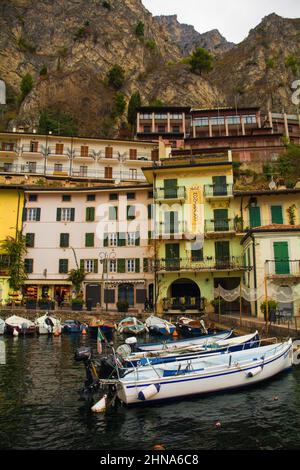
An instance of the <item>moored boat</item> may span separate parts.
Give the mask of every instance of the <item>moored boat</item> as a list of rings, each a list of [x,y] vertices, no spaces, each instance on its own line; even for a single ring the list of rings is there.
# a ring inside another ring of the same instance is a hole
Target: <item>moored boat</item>
[[[151,352],[132,352],[128,345],[123,345],[118,348],[117,351],[124,360],[126,367],[136,367],[141,365],[156,364],[160,364],[177,361],[181,361],[193,359],[202,356],[214,354],[221,354],[249,349],[260,346],[260,341],[258,331],[255,331],[254,333],[225,340],[216,341],[208,344],[202,345],[187,346],[173,351],[164,350]]]
[[[60,335],[61,333],[62,328],[60,320],[56,319],[56,318],[51,316],[47,314],[40,317],[35,320],[35,326],[36,324],[38,334],[42,335],[49,334],[53,334]]]
[[[67,334],[74,334],[81,333],[83,328],[83,324],[77,320],[70,319],[65,321],[64,322],[62,325],[62,331]]]
[[[100,320],[95,319],[90,322],[89,321],[88,330],[89,334],[94,337],[97,337],[98,329],[99,328],[100,328],[102,333],[108,335],[112,335],[113,333],[116,329],[116,325],[113,321],[100,319]]]
[[[127,317],[119,322],[117,330],[119,334],[120,333],[135,335],[141,334],[147,331],[145,324],[139,320],[135,317]]]
[[[184,336],[197,336],[204,335],[208,333],[207,331],[203,320],[187,318],[185,317],[181,317],[176,324],[177,330]]]
[[[174,325],[170,322],[162,318],[157,317],[153,315],[151,315],[151,316],[147,318],[145,323],[150,333],[159,335],[168,336],[172,336],[176,329],[175,325]]]
[[[231,337],[233,333],[233,330],[226,330],[218,332],[212,334],[199,337],[187,338],[174,341],[175,340],[170,340],[157,343],[152,343],[138,344],[136,347],[137,350],[142,351],[147,351],[170,350],[174,350],[184,347],[182,346],[203,345],[208,344],[216,341],[217,340],[227,339]]]
[[[36,325],[31,321],[25,318],[20,317],[18,316],[14,315],[6,319],[5,324],[5,331],[9,334],[18,335],[16,334],[27,335],[34,335],[36,332]]]
[[[5,326],[5,322],[4,320],[0,318],[0,334],[2,335],[4,334]]]

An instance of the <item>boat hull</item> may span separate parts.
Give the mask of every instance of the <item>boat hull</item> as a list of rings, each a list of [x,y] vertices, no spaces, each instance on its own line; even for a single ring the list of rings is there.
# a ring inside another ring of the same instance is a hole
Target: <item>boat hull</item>
[[[32,336],[36,334],[36,328],[35,326],[31,326],[26,328],[21,328],[23,327],[11,325],[6,323],[6,327],[5,332],[6,333],[10,335],[13,335],[15,330],[17,331],[19,335],[30,336]]]
[[[89,326],[88,329],[88,333],[93,337],[97,337],[98,332],[98,328],[100,328],[101,332],[106,335],[112,335],[115,330],[115,326],[103,325],[96,325],[94,326]]]
[[[196,395],[204,394],[249,386],[264,381],[273,377],[287,369],[291,368],[293,362],[292,353],[292,344],[290,341],[278,354],[265,361],[261,360],[243,365],[235,364],[229,365],[219,370],[204,370],[200,372],[174,376],[170,377],[157,377],[147,381],[127,381],[122,379],[118,382],[117,389],[118,396],[121,401],[127,405],[141,403],[140,392],[145,393],[146,388],[153,385],[160,391],[145,401],[151,403],[161,400],[167,400]],[[261,371],[255,375],[254,371],[258,369],[261,366]],[[253,373],[253,377],[248,375]]]
[[[172,336],[173,334],[176,329],[175,327],[169,327],[168,329],[165,327],[153,326],[149,326],[148,329],[150,334],[164,336]]]

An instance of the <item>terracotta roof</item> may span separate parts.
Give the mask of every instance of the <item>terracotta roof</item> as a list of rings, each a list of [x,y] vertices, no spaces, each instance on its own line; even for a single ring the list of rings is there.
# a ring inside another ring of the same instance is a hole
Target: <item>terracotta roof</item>
[[[254,231],[261,230],[274,230],[272,229],[281,230],[290,230],[294,229],[298,230],[300,229],[300,225],[281,224],[269,224],[271,225],[266,225],[253,228],[252,230],[256,230]]]

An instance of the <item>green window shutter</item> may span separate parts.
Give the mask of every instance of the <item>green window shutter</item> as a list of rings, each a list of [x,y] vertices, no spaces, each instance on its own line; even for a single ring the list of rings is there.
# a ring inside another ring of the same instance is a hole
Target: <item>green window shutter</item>
[[[27,274],[31,274],[33,271],[33,259],[25,259],[24,261],[24,265],[25,271]]]
[[[37,208],[36,213],[36,221],[40,221],[41,215],[41,208]]]
[[[125,273],[125,259],[117,259],[117,269],[118,273]]]
[[[121,247],[126,246],[126,233],[121,232],[119,233],[118,234],[118,246],[120,246]]]
[[[260,207],[250,207],[249,209],[250,227],[251,228],[253,228],[261,226],[261,222]]]
[[[167,200],[167,198],[172,198],[177,197],[177,179],[166,179],[168,180],[164,180],[164,196]]]
[[[94,271],[93,269],[94,273],[98,273],[98,259],[94,259]]]
[[[127,206],[127,220],[134,220],[135,218],[135,206]]]
[[[147,208],[148,210],[148,219],[152,219],[153,217],[153,213],[152,206],[153,208],[152,204],[148,204]]]
[[[87,207],[86,210],[86,221],[94,221],[95,219],[95,208],[93,207]]]
[[[23,222],[27,221],[27,209],[25,208],[23,208],[22,219]]]
[[[60,247],[69,247],[69,234],[67,233],[61,233],[60,236]]]
[[[191,250],[191,257],[192,261],[198,262],[196,261],[203,261],[203,249],[199,249],[197,250]]]
[[[80,262],[80,270],[83,271],[84,271],[84,259],[81,259]]]
[[[104,233],[103,241],[103,245],[104,247],[108,247],[108,233]]]
[[[57,208],[57,212],[56,221],[61,221],[61,208]]]
[[[288,243],[289,242],[274,242],[273,246],[274,248],[275,266],[275,270],[276,274],[290,274],[289,250]]]
[[[149,259],[147,258],[143,258],[143,272],[148,272],[149,270]]]
[[[140,233],[138,230],[135,234],[135,246],[140,246]]]
[[[107,259],[103,259],[103,263],[102,261],[103,267],[103,273],[107,273],[108,271],[108,261]]]
[[[214,230],[217,231],[227,231],[229,230],[228,219],[228,210],[226,209],[215,209],[214,212]]]
[[[86,233],[85,236],[85,246],[88,247],[94,247],[94,233]]]
[[[283,215],[282,206],[278,206],[271,206],[271,214],[272,224],[283,224]]]
[[[140,272],[140,259],[138,258],[136,259],[135,260],[135,272],[138,273]]]
[[[109,209],[109,220],[117,220],[118,218],[118,207],[112,206],[110,206]]]
[[[152,231],[148,231],[148,243],[150,243],[151,242],[153,238],[153,234]]]
[[[27,233],[26,236],[26,247],[34,247],[35,235],[34,233]]]
[[[75,221],[75,208],[71,208],[71,221]]]
[[[213,194],[214,196],[218,196],[227,195],[227,183],[226,176],[216,176],[212,178],[213,182]]]
[[[68,259],[59,259],[59,273],[64,274],[68,273]]]

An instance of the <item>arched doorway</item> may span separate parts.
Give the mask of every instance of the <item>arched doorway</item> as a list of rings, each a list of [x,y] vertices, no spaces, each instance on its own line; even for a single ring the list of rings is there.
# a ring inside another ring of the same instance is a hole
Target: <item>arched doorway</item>
[[[125,301],[127,301],[130,307],[134,305],[134,286],[131,284],[120,284],[118,288],[118,299],[120,302]]]
[[[171,307],[174,309],[199,310],[201,307],[201,294],[200,289],[196,282],[189,279],[178,279],[172,283],[169,288],[168,296],[171,302]]]

